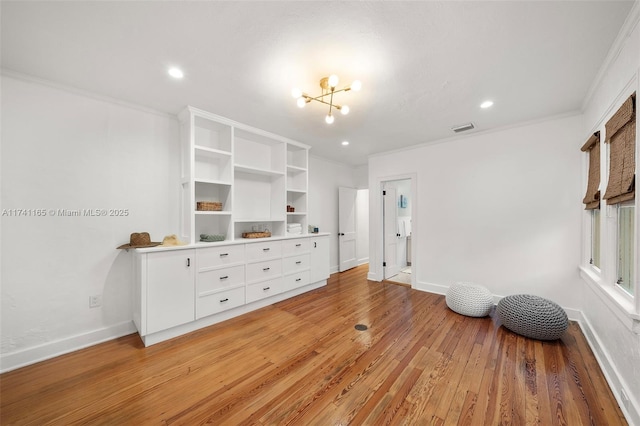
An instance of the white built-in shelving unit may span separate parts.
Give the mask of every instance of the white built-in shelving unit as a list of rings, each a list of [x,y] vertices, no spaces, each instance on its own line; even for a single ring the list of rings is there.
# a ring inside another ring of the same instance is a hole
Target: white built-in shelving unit
[[[308,177],[308,158],[309,146],[188,106],[180,115],[182,147],[182,179],[181,238],[190,243],[198,243],[201,234],[224,235],[226,241],[242,239],[242,233],[269,230],[274,237],[287,237],[287,224],[297,223],[301,225],[303,234],[307,234]],[[199,211],[196,206],[199,201],[222,202],[222,211]]]

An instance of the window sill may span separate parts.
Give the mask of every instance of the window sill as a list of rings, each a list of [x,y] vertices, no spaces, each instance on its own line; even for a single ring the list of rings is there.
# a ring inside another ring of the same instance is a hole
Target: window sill
[[[601,278],[590,269],[579,265],[580,275],[583,279],[603,302],[618,318],[629,330],[636,334],[640,334],[640,315],[636,310],[633,302],[629,300],[619,293],[611,286],[604,285]]]

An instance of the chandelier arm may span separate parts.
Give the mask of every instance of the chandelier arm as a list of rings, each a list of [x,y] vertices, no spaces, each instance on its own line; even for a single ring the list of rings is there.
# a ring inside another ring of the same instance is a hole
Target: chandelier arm
[[[333,94],[334,92],[332,88],[331,94],[329,106],[329,115],[331,115],[333,104],[332,102],[333,98]]]
[[[336,104],[332,104],[321,99],[308,97],[304,97],[310,102],[311,101],[316,101],[320,103],[322,103],[326,105],[332,105],[337,109],[341,109],[341,106]]]
[[[318,97],[313,97],[305,93],[302,94],[303,97],[310,100],[315,100],[326,103],[320,99],[326,96],[332,96],[333,93],[337,93],[352,90],[350,89],[352,88],[348,87],[342,89],[336,90],[332,92],[323,93],[323,94],[316,96]]]

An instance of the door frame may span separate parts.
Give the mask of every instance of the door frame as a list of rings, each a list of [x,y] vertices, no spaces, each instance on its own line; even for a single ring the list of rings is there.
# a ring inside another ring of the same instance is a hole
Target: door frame
[[[416,289],[417,281],[417,275],[420,266],[420,262],[416,255],[417,253],[416,245],[419,238],[419,221],[415,219],[418,217],[418,191],[417,172],[405,174],[375,177],[373,183],[369,196],[370,210],[370,234],[369,267],[367,279],[378,282],[383,281],[384,277],[383,260],[384,262],[384,234],[383,211],[383,203],[382,194],[384,182],[399,180],[411,180],[411,203],[412,231],[411,248],[412,260],[411,287]]]
[[[354,267],[358,266],[357,247],[357,234],[358,230],[357,225],[357,215],[356,211],[357,203],[357,189],[351,187],[339,186],[338,189],[338,271],[343,272]],[[353,204],[351,205],[353,213],[353,225],[354,257],[351,262],[345,265],[345,259],[343,259],[344,230],[342,220],[343,210],[344,206],[342,205],[343,197],[343,191],[347,189],[350,193],[353,192]]]

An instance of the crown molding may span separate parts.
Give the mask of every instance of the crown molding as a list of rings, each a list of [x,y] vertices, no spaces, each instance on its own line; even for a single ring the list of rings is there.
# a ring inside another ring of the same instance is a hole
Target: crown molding
[[[140,105],[93,92],[38,77],[4,68],[0,68],[0,76],[11,78],[25,82],[35,84],[46,86],[55,89],[71,93],[91,99],[112,104],[163,117],[178,120],[177,115],[168,113]]]
[[[597,89],[601,84],[605,76],[607,71],[611,66],[615,62],[626,45],[632,33],[634,32],[640,21],[640,0],[635,0],[631,10],[612,45],[597,74],[589,88],[586,95],[583,100],[581,110],[584,112],[594,96]]]

